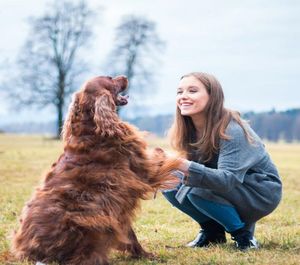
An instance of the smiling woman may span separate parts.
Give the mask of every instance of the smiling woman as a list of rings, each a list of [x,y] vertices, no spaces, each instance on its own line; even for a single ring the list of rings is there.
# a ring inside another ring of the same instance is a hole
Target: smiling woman
[[[179,167],[178,176],[182,180],[176,189],[165,191],[164,195],[171,204],[198,222],[202,229],[194,241],[188,243],[186,247],[204,247],[210,244],[217,244],[226,242],[225,231],[230,233],[238,249],[245,250],[252,248],[258,248],[258,244],[254,236],[254,228],[257,221],[272,212],[280,202],[282,185],[278,172],[265,149],[261,140],[245,121],[241,119],[239,113],[225,108],[222,86],[214,76],[204,73],[193,73],[182,76],[177,91],[177,108],[175,121],[172,126],[170,132],[172,146],[184,156]]]
[[[188,76],[181,79],[177,93],[177,105],[180,110],[182,115],[186,115],[192,117],[197,117],[198,121],[202,116],[204,119],[204,114],[200,115],[198,114],[203,113],[209,99],[208,93],[203,83],[201,83],[198,79],[193,76]]]

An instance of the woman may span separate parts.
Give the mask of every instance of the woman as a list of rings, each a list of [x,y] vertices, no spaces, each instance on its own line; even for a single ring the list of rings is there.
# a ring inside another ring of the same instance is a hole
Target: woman
[[[225,231],[231,234],[232,238],[236,243],[236,247],[241,250],[246,250],[250,248],[258,248],[258,244],[254,237],[255,222],[272,212],[280,202],[282,189],[281,181],[277,170],[265,149],[260,139],[250,127],[242,120],[237,112],[224,108],[224,97],[221,85],[215,77],[209,74],[196,72],[185,75],[181,78],[177,92],[177,111],[175,120],[170,130],[171,145],[185,157],[180,166],[178,176],[183,176],[181,183],[176,189],[162,192],[171,204],[194,219],[202,228],[194,241],[186,245],[190,247],[204,247],[210,244],[226,243]]]

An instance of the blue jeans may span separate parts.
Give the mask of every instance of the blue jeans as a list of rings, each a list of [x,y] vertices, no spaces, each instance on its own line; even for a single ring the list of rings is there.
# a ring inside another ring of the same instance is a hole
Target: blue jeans
[[[227,232],[232,232],[245,226],[245,223],[240,219],[239,215],[234,207],[210,201],[205,200],[198,196],[193,194],[188,194],[186,199],[180,204],[175,197],[177,190],[169,190],[162,192],[165,197],[172,205],[192,218],[201,225],[201,224],[211,220],[212,219],[222,225]]]

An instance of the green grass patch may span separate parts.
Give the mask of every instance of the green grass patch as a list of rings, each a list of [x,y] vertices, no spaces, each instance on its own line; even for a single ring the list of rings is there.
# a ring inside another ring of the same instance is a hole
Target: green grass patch
[[[188,249],[181,246],[194,238],[199,229],[196,223],[175,209],[160,195],[154,200],[144,201],[134,226],[136,232],[141,243],[147,250],[156,254],[156,260],[133,260],[117,252],[113,252],[111,256],[112,264],[121,265],[130,264],[141,265],[168,264],[172,265],[201,264],[257,264],[261,265],[280,264],[299,264],[300,256],[300,144],[274,144],[268,143],[267,148],[279,170],[282,177],[284,188],[283,200],[275,212],[258,222],[256,230],[256,237],[262,245],[259,250],[242,253],[235,250],[228,234],[228,243],[221,246],[217,246],[204,249]],[[30,263],[15,261],[9,252],[10,240],[10,235],[18,225],[18,217],[24,204],[30,197],[35,187],[39,185],[43,175],[62,152],[62,143],[58,141],[39,136],[21,136],[0,134],[0,264],[30,265]],[[167,140],[150,138],[150,146],[160,146],[164,148],[168,148]]]

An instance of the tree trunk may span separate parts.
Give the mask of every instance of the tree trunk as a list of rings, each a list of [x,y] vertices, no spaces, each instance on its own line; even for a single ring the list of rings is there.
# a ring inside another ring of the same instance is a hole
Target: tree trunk
[[[63,106],[60,101],[60,103],[57,106],[57,133],[56,138],[59,139],[61,135],[63,124]]]
[[[57,133],[56,137],[59,139],[61,135],[63,124],[63,112],[64,102],[65,92],[64,94],[65,88],[65,75],[63,71],[60,71],[59,76],[59,83],[57,99],[58,99],[57,106],[57,115],[58,113],[57,120]]]

